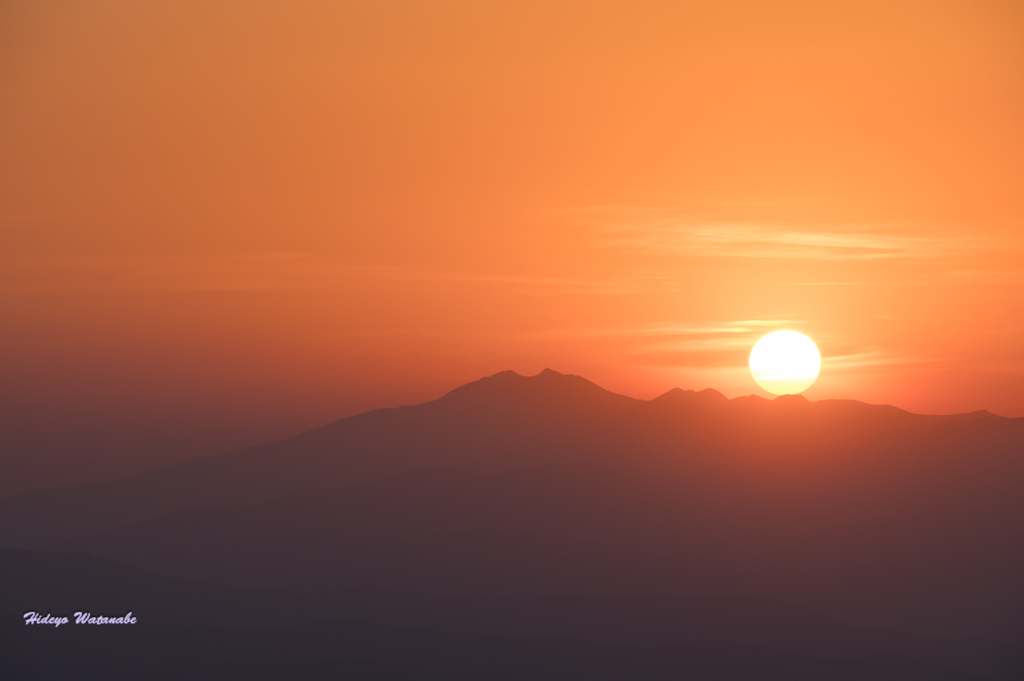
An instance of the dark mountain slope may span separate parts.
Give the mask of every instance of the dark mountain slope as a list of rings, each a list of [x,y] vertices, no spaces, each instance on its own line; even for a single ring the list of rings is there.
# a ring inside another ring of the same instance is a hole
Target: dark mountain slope
[[[507,371],[462,387],[438,400],[421,405],[368,412],[283,441],[174,466],[133,479],[42,492],[19,498],[0,500],[0,545],[42,546],[53,539],[151,517],[177,509],[209,504],[238,503],[263,499],[311,486],[349,485],[423,467],[449,465],[475,470],[499,470],[569,457],[581,458],[607,446],[598,432],[611,415],[638,408],[641,402],[611,393],[579,377],[563,376],[550,370],[529,379]]]
[[[34,547],[155,518],[178,509],[257,502],[309,487],[344,487],[419,469],[440,466],[489,473],[561,462],[606,462],[627,466],[713,466],[752,458],[836,457],[841,452],[879,451],[893,441],[908,449],[969,447],[972,440],[1000,450],[1024,441],[1024,419],[1003,419],[984,414],[956,417],[917,416],[894,408],[846,401],[809,402],[799,397],[770,401],[755,397],[728,400],[713,391],[672,391],[653,401],[641,401],[610,393],[581,378],[548,370],[530,378],[506,371],[456,389],[439,400],[411,407],[379,410],[348,418],[284,441],[166,468],[138,478],[50,491],[0,501],[0,545]]]
[[[294,628],[279,632],[292,654],[357,678],[424,678],[424,669],[444,679],[519,670],[507,678],[559,677],[550,670],[571,669],[580,678],[636,678],[621,669],[672,670],[676,677],[751,678],[757,665],[791,678],[943,678],[937,663],[991,678],[1012,678],[1024,624],[1024,421],[982,413],[939,418],[844,400],[811,402],[799,397],[727,399],[717,392],[673,390],[650,402],[615,395],[580,378],[549,371],[527,378],[507,371],[457,389],[435,402],[362,414],[284,441],[111,483],[52,491],[0,502],[0,543],[83,551],[117,561],[109,570],[134,584],[126,563],[174,580],[159,587],[185,611],[205,601],[211,613],[236,610],[247,624],[276,619]],[[218,642],[207,654],[227,667],[267,670],[289,658],[264,651],[271,638],[204,630],[169,618],[165,634],[193,647]],[[375,625],[331,624],[337,646],[301,627],[306,606]],[[83,579],[38,568],[51,584],[67,579],[74,592],[113,595],[102,573]],[[99,639],[73,634],[67,645],[107,650]],[[261,593],[267,609],[257,614],[236,595]],[[164,643],[140,633],[137,648],[158,654]],[[528,634],[555,637],[550,644],[507,639]],[[21,633],[24,650],[41,650],[39,640]],[[141,588],[131,598],[164,608]],[[11,575],[16,594],[33,579]],[[606,656],[585,640],[614,646]],[[424,640],[446,655],[425,654]],[[71,565],[90,564],[80,552]],[[304,648],[303,635],[321,642]]]
[[[847,626],[898,630],[910,635],[983,636],[1003,629],[1024,611],[1024,505],[1019,496],[1021,476],[1002,486],[940,475],[917,477],[912,469],[885,469],[881,480],[854,470],[740,477],[726,468],[659,474],[600,465],[531,468],[492,476],[444,471],[424,471],[345,490],[307,490],[257,505],[195,509],[75,542],[72,546],[169,575],[310,591],[364,589],[375,592],[427,593],[495,603],[497,621],[527,620],[565,627],[573,635],[616,637],[629,634],[649,641],[685,637],[709,629],[716,617],[683,609],[666,611],[663,604],[713,598],[772,603],[797,611],[822,612]],[[745,622],[720,606],[718,626],[752,626],[782,634],[778,621]],[[561,611],[546,606],[561,601],[587,604]]]

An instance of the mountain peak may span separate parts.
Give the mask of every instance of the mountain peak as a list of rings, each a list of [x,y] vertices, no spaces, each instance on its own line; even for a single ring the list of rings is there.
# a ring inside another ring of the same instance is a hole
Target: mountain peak
[[[524,376],[512,370],[503,371],[456,388],[442,397],[441,401],[447,402],[463,400],[478,402],[482,400],[504,402],[508,401],[538,403],[542,402],[563,403],[595,399],[635,402],[635,399],[613,393],[580,376],[569,374],[563,374],[552,369],[548,368],[533,376]]]
[[[809,404],[811,401],[801,394],[784,394],[775,397],[773,401],[782,404]]]
[[[728,398],[718,391],[710,388],[704,389],[700,391],[696,391],[689,389],[684,390],[676,387],[650,401],[654,403],[667,404],[724,404],[728,402]]]

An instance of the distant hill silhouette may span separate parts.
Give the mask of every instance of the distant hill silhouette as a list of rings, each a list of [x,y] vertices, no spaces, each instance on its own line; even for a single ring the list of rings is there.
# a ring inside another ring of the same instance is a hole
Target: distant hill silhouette
[[[264,589],[287,624],[303,625],[283,594],[295,594],[296,603],[322,602],[351,619],[419,631],[474,631],[506,641],[539,635],[623,646],[622,650],[666,650],[682,641],[715,641],[747,651],[769,650],[795,665],[795,660],[874,660],[877,679],[903,668],[906,678],[942,678],[938,667],[978,678],[1010,678],[1020,667],[1024,612],[1024,421],[981,413],[929,417],[848,400],[809,401],[800,396],[727,398],[715,391],[673,390],[649,402],[616,395],[578,377],[547,370],[530,378],[506,371],[461,387],[431,403],[365,413],[280,442],[163,469],[138,478],[48,491],[0,502],[0,544],[27,549],[83,552],[171,579],[223,585],[216,589]]]
[[[1019,444],[1024,419],[1005,419],[983,412],[953,416],[920,416],[891,407],[841,400],[813,402],[791,395],[771,401],[755,396],[727,400],[717,391],[671,391],[650,402],[614,394],[582,378],[548,370],[529,378],[507,371],[461,386],[436,401],[410,407],[374,410],[282,441],[169,467],[137,478],[46,491],[0,501],[0,545],[42,547],[58,540],[150,519],[184,508],[254,502],[312,487],[345,487],[424,468],[445,467],[488,473],[562,462],[684,466],[699,461],[755,455],[754,463],[777,464],[769,451],[790,459],[800,452],[819,451],[817,466],[847,455],[872,457],[895,444],[915,451],[984,445],[986,450]],[[900,451],[901,459],[914,452]]]

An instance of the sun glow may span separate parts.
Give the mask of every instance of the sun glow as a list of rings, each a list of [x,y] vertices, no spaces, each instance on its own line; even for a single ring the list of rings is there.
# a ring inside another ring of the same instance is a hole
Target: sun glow
[[[754,379],[764,390],[777,395],[799,393],[811,386],[819,375],[821,360],[818,349],[808,337],[795,331],[782,330],[767,334],[756,343],[751,352],[749,360],[750,369]]]

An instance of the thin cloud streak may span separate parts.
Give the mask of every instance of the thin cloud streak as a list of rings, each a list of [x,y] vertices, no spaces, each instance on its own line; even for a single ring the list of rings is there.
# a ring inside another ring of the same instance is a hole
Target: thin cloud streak
[[[659,366],[693,367],[710,366],[746,366],[747,354],[759,338],[773,330],[805,328],[807,322],[791,318],[764,318],[717,322],[701,322],[689,324],[666,324],[642,326],[619,326],[561,329],[555,329],[529,334],[525,341],[573,341],[581,339],[605,338],[617,342],[618,352],[646,364],[653,358]],[[892,355],[874,347],[835,355],[822,354],[823,371],[835,373],[854,372],[874,367],[927,363],[929,359]]]
[[[915,358],[903,356],[898,356],[887,354],[877,349],[872,349],[861,352],[842,355],[822,356],[822,370],[832,372],[856,371],[872,367],[890,366],[927,363],[932,360],[924,358]]]
[[[803,323],[796,319],[774,318],[690,323],[555,329],[529,334],[528,341],[555,341],[574,343],[584,340],[597,340],[625,359],[626,363],[667,367],[734,366],[744,364],[748,351],[760,337],[773,330],[802,327]]]
[[[680,216],[678,209],[650,206],[607,206],[586,208],[571,212],[577,224],[595,230],[593,245],[629,249],[637,252],[720,258],[863,260],[907,260],[932,261],[952,256],[962,259],[965,255],[1023,249],[1024,244],[1018,239],[1004,235],[1000,237],[963,236],[963,230],[956,236],[920,225],[889,223],[873,225],[825,225],[817,227],[802,227],[789,224],[729,220],[699,221]]]
[[[186,255],[8,256],[0,257],[0,292],[117,291],[268,291],[272,290],[315,291],[343,290],[355,286],[371,286],[397,283],[486,284],[518,288],[530,293],[617,294],[672,284],[669,276],[629,273],[616,276],[587,278],[499,275],[435,271],[389,266],[357,266],[334,262],[330,259],[296,252],[220,255]]]
[[[607,336],[612,337],[654,337],[708,335],[723,336],[733,334],[762,334],[769,328],[801,325],[801,321],[785,319],[753,319],[722,322],[700,322],[692,324],[676,324],[633,326],[618,326],[560,329],[554,329],[534,335],[538,337],[557,339],[566,339]]]
[[[934,259],[972,246],[966,240],[880,234],[863,231],[818,231],[800,230],[789,227],[749,224],[722,223],[697,225],[661,224],[612,228],[607,229],[613,234],[611,240],[616,246],[699,257],[853,260],[884,259]]]

